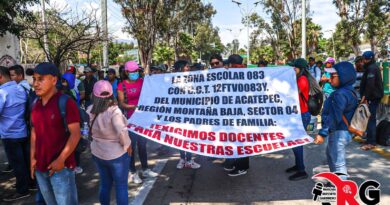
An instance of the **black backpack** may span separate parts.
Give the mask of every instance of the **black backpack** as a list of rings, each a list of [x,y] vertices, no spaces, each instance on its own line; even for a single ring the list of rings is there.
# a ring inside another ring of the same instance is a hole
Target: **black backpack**
[[[23,86],[21,86],[25,91],[27,99],[25,105],[24,119],[26,123],[27,131],[27,137],[30,137],[31,135],[31,130],[32,126],[31,119],[31,114],[33,106],[35,103],[37,99],[37,95],[35,93],[32,89],[33,88],[28,89]]]
[[[316,80],[310,73],[310,72],[305,69],[304,70],[303,76],[304,74],[307,78],[309,82],[309,97],[307,100],[301,92],[300,93],[301,98],[305,101],[304,102],[308,104],[308,109],[310,113],[312,116],[316,116],[320,114],[323,106],[323,95],[321,87],[319,85]]]
[[[382,120],[378,125],[376,129],[376,139],[378,144],[385,146],[390,146],[390,122],[386,120]]]

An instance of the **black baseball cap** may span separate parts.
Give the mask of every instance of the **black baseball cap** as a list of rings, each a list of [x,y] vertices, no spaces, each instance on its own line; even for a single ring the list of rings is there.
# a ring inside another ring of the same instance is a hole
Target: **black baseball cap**
[[[39,64],[34,68],[33,72],[42,75],[47,75],[60,76],[60,72],[56,65],[55,65],[52,63],[44,62]]]
[[[115,69],[111,68],[109,68],[106,73],[109,74],[109,73],[116,74],[116,73]]]
[[[240,55],[236,54],[231,54],[233,55],[230,55],[227,61],[228,64],[241,64],[243,63],[243,59]]]

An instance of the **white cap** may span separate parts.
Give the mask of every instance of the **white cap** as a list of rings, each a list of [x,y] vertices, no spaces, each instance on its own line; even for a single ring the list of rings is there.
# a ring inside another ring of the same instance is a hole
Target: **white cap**
[[[325,71],[329,73],[337,73],[337,70],[335,68],[331,67],[332,68],[325,68]]]

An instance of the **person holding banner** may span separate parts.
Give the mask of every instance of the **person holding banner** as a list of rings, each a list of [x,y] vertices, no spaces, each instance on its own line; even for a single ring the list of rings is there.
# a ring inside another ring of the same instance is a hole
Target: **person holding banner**
[[[310,122],[311,116],[308,110],[308,106],[307,102],[309,97],[309,82],[307,77],[303,74],[305,69],[307,69],[308,65],[307,61],[303,58],[299,58],[293,62],[293,66],[296,73],[297,81],[299,96],[299,103],[300,105],[302,122],[305,129]],[[308,177],[307,172],[306,174],[305,169],[303,151],[303,146],[293,147],[293,151],[295,158],[295,166],[286,169],[286,173],[295,173],[288,178],[288,179],[292,181],[302,180]]]
[[[176,167],[178,168],[176,169],[183,169],[184,167],[194,169],[198,169],[202,166],[201,165],[195,162],[192,158],[192,153],[180,150],[180,159]],[[178,60],[180,61],[176,61],[173,67],[175,68],[174,72],[186,72],[190,71],[190,67],[188,61],[184,60]]]
[[[97,167],[100,176],[99,199],[101,204],[106,205],[110,204],[110,198],[112,185],[115,184],[116,202],[121,205],[128,205],[128,178],[130,157],[128,156],[132,154],[131,142],[127,130],[127,120],[123,115],[121,111],[117,105],[112,86],[109,81],[101,80],[94,85],[92,98],[94,103],[88,108],[87,112],[90,117],[90,124],[92,136],[91,149],[92,157]]]
[[[244,158],[232,159],[226,159],[224,164],[224,169],[225,171],[229,171],[228,176],[229,176],[233,177],[247,174],[247,170],[249,169],[249,157],[242,157]],[[227,62],[229,66],[227,67],[232,68],[246,68],[244,64],[243,63],[243,59],[240,55],[236,54],[231,54],[233,55],[230,55]]]
[[[138,104],[140,96],[143,83],[143,79],[140,76],[140,69],[138,65],[135,61],[129,61],[125,63],[124,73],[126,74],[126,78],[122,82],[118,84],[118,94],[119,104],[122,109],[128,111],[124,113],[128,120],[134,112]],[[145,177],[155,177],[158,175],[151,171],[148,167],[146,145],[147,139],[140,136],[134,133],[130,132],[129,133],[132,143],[132,152],[130,160],[130,169],[131,175],[130,177],[133,182],[138,184],[143,183],[136,171],[135,164],[134,152],[137,147],[138,149],[138,153],[141,164],[143,170],[142,175]]]

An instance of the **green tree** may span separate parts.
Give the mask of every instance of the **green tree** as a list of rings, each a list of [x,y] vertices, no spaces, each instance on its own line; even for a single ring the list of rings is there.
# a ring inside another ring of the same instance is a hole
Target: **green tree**
[[[261,2],[263,5],[267,14],[271,16],[271,26],[267,26],[268,28],[272,28],[272,30],[270,29],[272,35],[280,40],[287,40],[288,46],[285,45],[286,42],[284,41],[279,42],[281,46],[280,46],[289,59],[298,57],[300,53],[299,46],[299,42],[300,36],[298,35],[299,31],[297,29],[295,25],[297,21],[301,18],[301,0],[262,0]],[[310,13],[308,7],[306,13]]]
[[[22,19],[27,19],[32,20],[34,16],[32,12],[28,10],[28,6],[32,6],[37,3],[39,3],[39,0],[3,0],[1,1],[0,2],[0,37],[4,35],[7,31],[18,36],[19,36],[21,31],[25,29],[24,23],[20,20]]]
[[[174,59],[175,52],[173,48],[163,44],[158,44],[155,49],[154,53],[153,54],[153,59],[155,64],[167,63],[169,66],[171,63]]]
[[[197,26],[195,35],[193,40],[194,42],[195,51],[202,54],[201,55],[202,60],[207,59],[209,59],[212,54],[215,53],[222,53],[224,49],[224,45],[221,42],[221,40],[218,32],[219,32],[218,28],[214,28],[211,23],[207,23],[203,24],[200,24]]]
[[[390,17],[388,9],[390,8],[390,2],[386,0],[367,0],[367,6],[368,13],[365,19],[366,26],[365,37],[369,40],[371,47],[371,51],[378,51],[377,46],[382,47],[387,41],[387,37],[390,33],[390,27],[389,29],[390,21]]]
[[[360,36],[363,32],[364,28],[364,20],[368,13],[367,5],[369,1],[361,0],[334,0],[333,2],[338,10],[338,14],[342,20],[336,25],[335,37],[337,36],[337,41],[343,42],[343,45],[338,45],[335,38],[335,46],[339,49],[339,46],[341,46],[340,49],[344,51],[348,51],[350,49],[345,49],[344,45],[350,46],[356,56],[360,54],[360,48],[361,40]],[[350,54],[344,53],[340,53],[340,56],[347,56]]]

